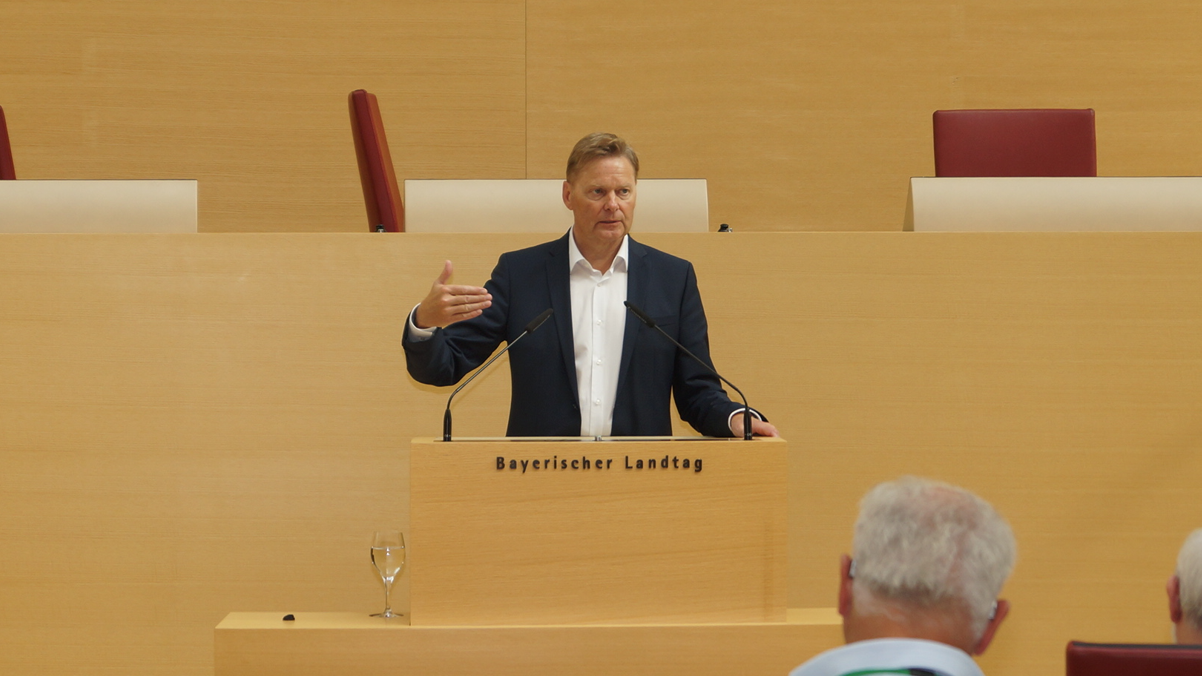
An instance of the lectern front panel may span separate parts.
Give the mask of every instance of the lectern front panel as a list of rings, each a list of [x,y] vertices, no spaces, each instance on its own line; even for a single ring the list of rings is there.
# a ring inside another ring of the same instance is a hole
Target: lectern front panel
[[[498,625],[684,622],[776,622],[785,618],[787,447],[782,440],[655,440],[473,440],[450,442],[414,440],[411,455],[411,616],[413,625]]]

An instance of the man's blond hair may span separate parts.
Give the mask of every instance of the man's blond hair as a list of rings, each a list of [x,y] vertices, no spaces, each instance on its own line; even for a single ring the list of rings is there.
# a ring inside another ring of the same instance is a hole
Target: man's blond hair
[[[627,141],[611,133],[596,132],[586,136],[576,143],[569,157],[566,172],[566,179],[570,184],[582,168],[593,161],[603,158],[616,156],[626,158],[632,165],[636,180],[638,176],[639,164],[637,154]]]

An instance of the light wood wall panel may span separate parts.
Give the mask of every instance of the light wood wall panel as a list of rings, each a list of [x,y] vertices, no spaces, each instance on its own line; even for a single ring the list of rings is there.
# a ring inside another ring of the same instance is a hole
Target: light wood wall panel
[[[366,226],[344,98],[359,86],[378,93],[399,178],[559,178],[570,144],[589,131],[608,129],[628,136],[643,153],[645,176],[709,178],[712,229],[724,221],[749,231],[900,229],[908,176],[933,174],[930,115],[935,109],[966,107],[1092,107],[1097,110],[1099,171],[1105,175],[1202,175],[1202,46],[1195,38],[1202,25],[1202,5],[1184,0],[1134,2],[920,0],[898,4],[881,0],[713,2],[615,0],[601,8],[576,0],[249,1],[211,0],[172,4],[142,0],[14,0],[0,4],[0,99],[12,128],[18,175],[30,178],[199,178],[201,231],[357,231]]]
[[[1173,572],[1177,549],[1187,533],[1202,525],[1195,490],[1202,471],[1198,440],[1202,434],[1202,299],[1197,292],[1202,261],[1198,235],[1079,234],[986,235],[877,233],[767,235],[735,233],[720,258],[710,258],[684,240],[670,248],[699,261],[698,270],[714,330],[715,358],[727,374],[751,374],[749,387],[769,413],[784,412],[781,428],[792,449],[791,606],[833,605],[838,554],[849,550],[856,501],[874,483],[912,472],[969,487],[995,504],[1012,522],[1019,541],[1019,564],[1004,594],[1016,608],[982,662],[988,674],[1062,673],[1064,645],[1069,639],[1160,642],[1170,640],[1163,581]],[[751,317],[762,348],[738,347]],[[742,279],[726,277],[719,269],[743,270]]]
[[[0,673],[212,673],[212,628],[230,610],[376,612],[383,598],[365,551],[370,531],[386,522],[408,527],[406,451],[410,437],[437,435],[447,390],[415,385],[406,377],[399,342],[402,315],[425,293],[443,258],[452,258],[462,284],[484,280],[500,252],[540,240],[540,236],[234,234],[190,236],[0,236],[0,565]],[[1202,238],[1195,234],[737,233],[730,235],[647,235],[645,241],[695,261],[710,321],[715,362],[779,425],[791,447],[790,606],[833,606],[837,556],[848,549],[857,500],[872,484],[907,472],[928,475],[970,487],[997,505],[1016,527],[1019,565],[1005,593],[1016,607],[983,662],[989,674],[1059,673],[1068,639],[1157,641],[1169,639],[1163,586],[1185,534],[1202,524],[1195,491],[1202,478],[1202,358]],[[504,429],[509,388],[505,366],[501,364],[455,400],[457,435],[493,436]],[[396,589],[397,606],[406,607],[407,576]]]
[[[738,230],[899,230],[909,176],[933,174],[931,112],[943,108],[1090,107],[1097,109],[1099,172],[1108,175],[1193,175],[1202,172],[1202,116],[1197,82],[1202,75],[1202,49],[1194,37],[1202,21],[1202,7],[1182,1],[1084,3],[1077,0],[1001,3],[937,0],[897,3],[869,0],[842,2],[613,2],[600,17],[587,2],[528,0],[529,170],[533,177],[561,176],[565,148],[585,133],[603,128],[627,135],[641,152],[646,176],[701,176],[709,179],[712,229],[727,221]]]
[[[215,0],[171,4],[148,0],[17,1],[0,4],[0,42],[6,49],[0,68],[0,101],[8,118],[18,178],[199,178],[200,231],[364,231],[368,228],[349,123],[347,95],[361,87],[378,95],[398,176],[417,178],[514,178],[524,176],[524,12],[521,0],[488,0],[443,2]]]
[[[402,457],[397,394],[404,381],[396,345],[398,300],[378,284],[396,269],[395,255],[371,235],[247,236],[10,236],[0,246],[0,566],[1,673],[212,674],[212,627],[232,608],[322,608],[356,606],[364,613],[383,603],[380,585],[367,557],[372,529],[405,526],[407,466]]]

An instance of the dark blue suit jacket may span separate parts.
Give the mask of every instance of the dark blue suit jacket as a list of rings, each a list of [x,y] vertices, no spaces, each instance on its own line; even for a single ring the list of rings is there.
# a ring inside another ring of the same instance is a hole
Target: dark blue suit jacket
[[[540,329],[522,339],[509,352],[512,389],[508,436],[579,436],[581,422],[574,357],[569,279],[569,233],[558,240],[502,255],[486,286],[494,300],[481,316],[437,330],[431,339],[418,342],[403,339],[409,373],[416,381],[437,386],[453,386],[490,356],[502,341],[513,341],[531,320],[550,307],[555,313]],[[719,380],[629,313],[625,325],[612,430],[614,436],[671,436],[670,395],[674,395],[681,418],[705,436],[731,436],[727,417],[741,406],[730,401]],[[692,263],[630,240],[629,247],[627,299],[644,311],[671,336],[709,364],[708,329]]]

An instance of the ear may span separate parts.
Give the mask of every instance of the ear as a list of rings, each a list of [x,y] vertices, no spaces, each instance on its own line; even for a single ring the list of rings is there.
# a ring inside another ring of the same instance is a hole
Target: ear
[[[571,194],[571,185],[566,179],[563,184],[562,193],[563,201],[565,205],[569,210],[572,209],[570,200]]]
[[[852,606],[852,588],[853,580],[850,574],[851,558],[846,554],[842,554],[840,561],[840,581],[838,601],[838,609],[841,616],[847,618],[851,612]]]
[[[1182,619],[1183,613],[1180,601],[1180,579],[1176,574],[1168,579],[1166,586],[1166,590],[1168,597],[1170,618],[1173,623],[1179,623]]]
[[[1003,599],[997,599],[997,609],[993,618],[987,624],[972,653],[976,655],[982,654],[990,644],[999,626],[1008,614],[1010,606],[1007,600]]]

